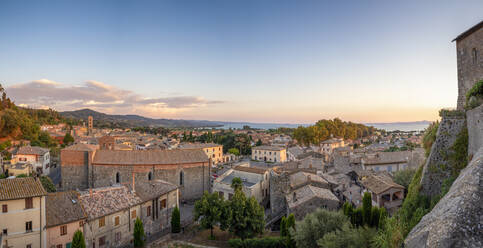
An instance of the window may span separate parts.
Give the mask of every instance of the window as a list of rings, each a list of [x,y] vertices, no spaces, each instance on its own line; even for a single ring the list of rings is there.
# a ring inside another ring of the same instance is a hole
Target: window
[[[105,236],[103,236],[99,238],[99,245],[100,247],[105,245]]]
[[[114,225],[117,226],[119,225],[120,221],[120,217],[118,216],[116,216],[114,220]]]
[[[228,197],[230,201],[232,199],[233,195],[232,193],[229,193]]]
[[[26,232],[32,232],[32,221],[28,221],[30,222],[26,222]]]
[[[131,218],[134,219],[136,218],[136,210],[132,210],[131,213]]]
[[[389,172],[392,172],[392,166],[388,166],[387,169]]]
[[[179,175],[180,186],[181,185],[183,185],[183,178],[184,180],[183,175],[184,177],[182,170]]]
[[[148,180],[151,181],[152,179],[152,172],[149,172],[148,175]]]
[[[146,216],[151,216],[151,206],[147,206],[146,212]]]
[[[121,240],[121,232],[116,232],[115,235],[115,242],[120,242]]]
[[[33,200],[30,196],[29,198],[25,198],[25,209],[32,209],[33,207]]]
[[[55,247],[58,248],[62,248],[64,246],[61,244],[59,244]]]
[[[3,206],[2,204],[2,213],[7,213],[8,211],[8,205],[4,204]]]
[[[293,192],[293,201],[296,202],[297,200],[296,196],[296,192]]]
[[[6,235],[4,236],[8,235],[8,229],[3,229],[3,235]]]
[[[220,190],[219,194],[221,198],[224,198],[224,192],[221,192]]]
[[[79,222],[79,227],[83,227],[84,224],[82,220],[80,221]]]
[[[475,47],[474,49],[473,47],[472,52],[472,56],[473,64],[477,64],[478,62],[478,52]]]
[[[28,244],[27,243],[26,248],[32,248],[32,244]]]
[[[118,171],[116,174],[116,183],[120,183],[120,174]]]
[[[98,222],[99,222],[99,228],[102,227],[106,226],[105,225],[105,217],[101,217]]]
[[[166,208],[167,204],[166,199],[162,199],[161,201],[160,208],[162,209]]]
[[[67,226],[65,225],[61,226],[60,227],[60,235],[62,236],[67,234]]]

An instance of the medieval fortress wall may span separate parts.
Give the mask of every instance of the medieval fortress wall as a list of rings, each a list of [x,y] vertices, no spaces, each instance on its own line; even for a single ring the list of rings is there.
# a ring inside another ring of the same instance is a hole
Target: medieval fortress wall
[[[429,213],[424,216],[421,220],[410,232],[405,241],[405,247],[483,247],[483,184],[482,180],[483,174],[483,105],[467,111],[464,118],[451,118],[443,117],[438,130],[436,140],[423,170],[423,176],[421,180],[422,193],[432,197],[440,192],[441,181],[447,178],[448,168],[442,169],[437,166],[448,162],[444,155],[456,140],[456,136],[466,126],[468,130],[468,153],[469,163],[460,173],[448,192]],[[479,80],[483,80],[483,21],[456,38],[457,44],[458,84],[458,95],[457,110],[465,111],[466,94]]]

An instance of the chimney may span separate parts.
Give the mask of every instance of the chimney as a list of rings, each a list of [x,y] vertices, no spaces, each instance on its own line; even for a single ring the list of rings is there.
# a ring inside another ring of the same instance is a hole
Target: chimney
[[[91,187],[89,190],[90,197],[94,196],[93,195],[93,192]]]
[[[132,191],[135,192],[135,175],[133,171],[132,174]]]

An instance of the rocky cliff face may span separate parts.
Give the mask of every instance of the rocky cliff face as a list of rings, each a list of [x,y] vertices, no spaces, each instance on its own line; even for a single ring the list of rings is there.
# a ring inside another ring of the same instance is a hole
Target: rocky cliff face
[[[467,112],[468,144],[468,155],[473,158],[469,163],[466,168],[462,170],[448,192],[428,214],[424,216],[421,220],[410,232],[405,241],[406,247],[414,248],[418,247],[483,247],[483,184],[482,180],[483,170],[483,105]],[[443,149],[432,146],[430,158]],[[435,183],[430,182],[429,177],[425,179],[426,186],[431,186],[427,189],[435,188]],[[438,130],[437,142],[440,135],[440,130]],[[431,174],[426,173],[427,177]],[[430,189],[428,192],[433,193]]]
[[[422,189],[421,193],[431,197],[440,194],[442,184],[445,179],[449,177],[451,171],[448,167],[452,166],[448,159],[448,154],[458,135],[466,125],[464,116],[443,116],[437,132],[436,139],[431,149],[431,152],[423,169],[423,173],[421,181]]]
[[[462,170],[459,176],[453,184],[450,190],[433,209],[431,212],[424,216],[418,224],[411,231],[405,241],[406,247],[412,248],[429,247],[483,247],[483,230],[482,207],[483,187],[481,179],[483,174],[483,146],[474,156],[474,158],[466,168]]]

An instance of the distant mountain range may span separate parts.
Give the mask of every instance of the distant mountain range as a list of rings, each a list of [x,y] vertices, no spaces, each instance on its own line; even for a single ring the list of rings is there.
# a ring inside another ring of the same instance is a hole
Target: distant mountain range
[[[63,117],[69,118],[80,119],[87,122],[88,116],[92,116],[96,125],[99,126],[110,126],[126,128],[149,126],[162,127],[189,127],[193,128],[198,127],[220,127],[224,124],[220,122],[200,120],[189,120],[167,119],[155,119],[141,116],[137,115],[111,115],[103,113],[98,112],[90,109],[82,109],[80,110],[60,112]]]
[[[61,115],[66,118],[72,118],[87,121],[88,117],[92,115],[96,126],[103,127],[113,127],[128,128],[149,126],[154,127],[170,127],[168,128],[179,127],[194,128],[203,127],[226,128],[241,128],[246,125],[247,125],[253,128],[266,129],[284,127],[295,128],[299,126],[306,126],[309,124],[291,124],[269,123],[232,122],[217,121],[199,120],[162,119],[157,119],[145,117],[137,115],[112,115],[99,112],[89,109],[83,109],[79,110],[60,112]],[[416,121],[414,122],[375,123],[365,123],[365,125],[373,126],[380,129],[385,129],[389,131],[396,130],[406,131],[415,130],[422,130],[428,126],[431,122],[427,121]]]

